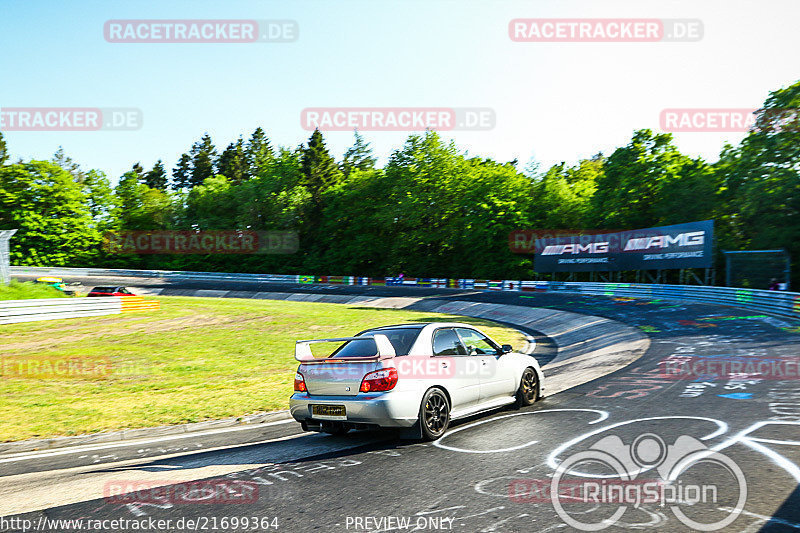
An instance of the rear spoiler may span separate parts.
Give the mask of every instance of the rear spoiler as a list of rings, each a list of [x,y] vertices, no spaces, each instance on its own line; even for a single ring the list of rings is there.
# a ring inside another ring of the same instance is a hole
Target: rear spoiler
[[[369,362],[394,357],[396,354],[393,346],[387,337],[382,334],[373,334],[357,337],[350,337],[323,339],[307,340],[296,341],[295,352],[295,359],[302,363],[339,363],[362,362]],[[315,343],[332,342],[345,342],[372,339],[375,343],[377,347],[377,355],[366,357],[350,357],[338,359],[324,358],[315,358],[312,353],[310,345]]]

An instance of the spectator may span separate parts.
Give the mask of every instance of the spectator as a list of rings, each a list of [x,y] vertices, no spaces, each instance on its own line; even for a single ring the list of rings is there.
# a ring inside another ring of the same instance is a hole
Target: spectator
[[[779,284],[777,279],[776,278],[772,278],[768,287],[768,290],[775,291],[779,290]]]

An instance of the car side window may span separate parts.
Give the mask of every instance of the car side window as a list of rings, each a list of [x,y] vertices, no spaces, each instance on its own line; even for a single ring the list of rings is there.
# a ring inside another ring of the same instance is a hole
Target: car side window
[[[456,330],[466,348],[469,355],[496,355],[500,353],[498,347],[484,335],[475,330],[464,328],[457,328]]]
[[[454,330],[449,328],[436,330],[433,337],[433,351],[434,355],[466,355],[467,353],[459,337]]]

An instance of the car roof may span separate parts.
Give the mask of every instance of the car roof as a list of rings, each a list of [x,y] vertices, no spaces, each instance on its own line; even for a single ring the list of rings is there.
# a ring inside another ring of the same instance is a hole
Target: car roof
[[[474,329],[474,326],[465,323],[449,322],[425,322],[427,323],[409,324],[400,324],[371,328],[365,331],[371,331],[383,329],[423,329],[427,327],[465,327]]]
[[[368,331],[383,329],[422,329],[428,324],[424,323],[419,324],[398,324],[394,325],[382,326],[374,328],[370,328]]]

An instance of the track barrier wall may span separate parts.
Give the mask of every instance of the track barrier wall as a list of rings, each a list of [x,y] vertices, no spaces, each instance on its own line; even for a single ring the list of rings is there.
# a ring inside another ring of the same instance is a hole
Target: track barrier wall
[[[0,324],[8,324],[24,322],[93,316],[99,316],[156,310],[160,309],[160,304],[156,301],[148,301],[138,296],[124,296],[122,297],[64,298],[16,300],[0,301]]]
[[[617,297],[676,300],[685,302],[717,304],[738,307],[775,315],[800,318],[800,293],[724,287],[652,284],[535,281],[513,280],[460,279],[395,277],[377,278],[350,276],[286,275],[200,272],[180,271],[26,267],[13,266],[10,274],[24,274],[72,276],[119,276],[173,280],[226,280],[243,282],[393,286],[500,291],[543,292],[560,292]]]

